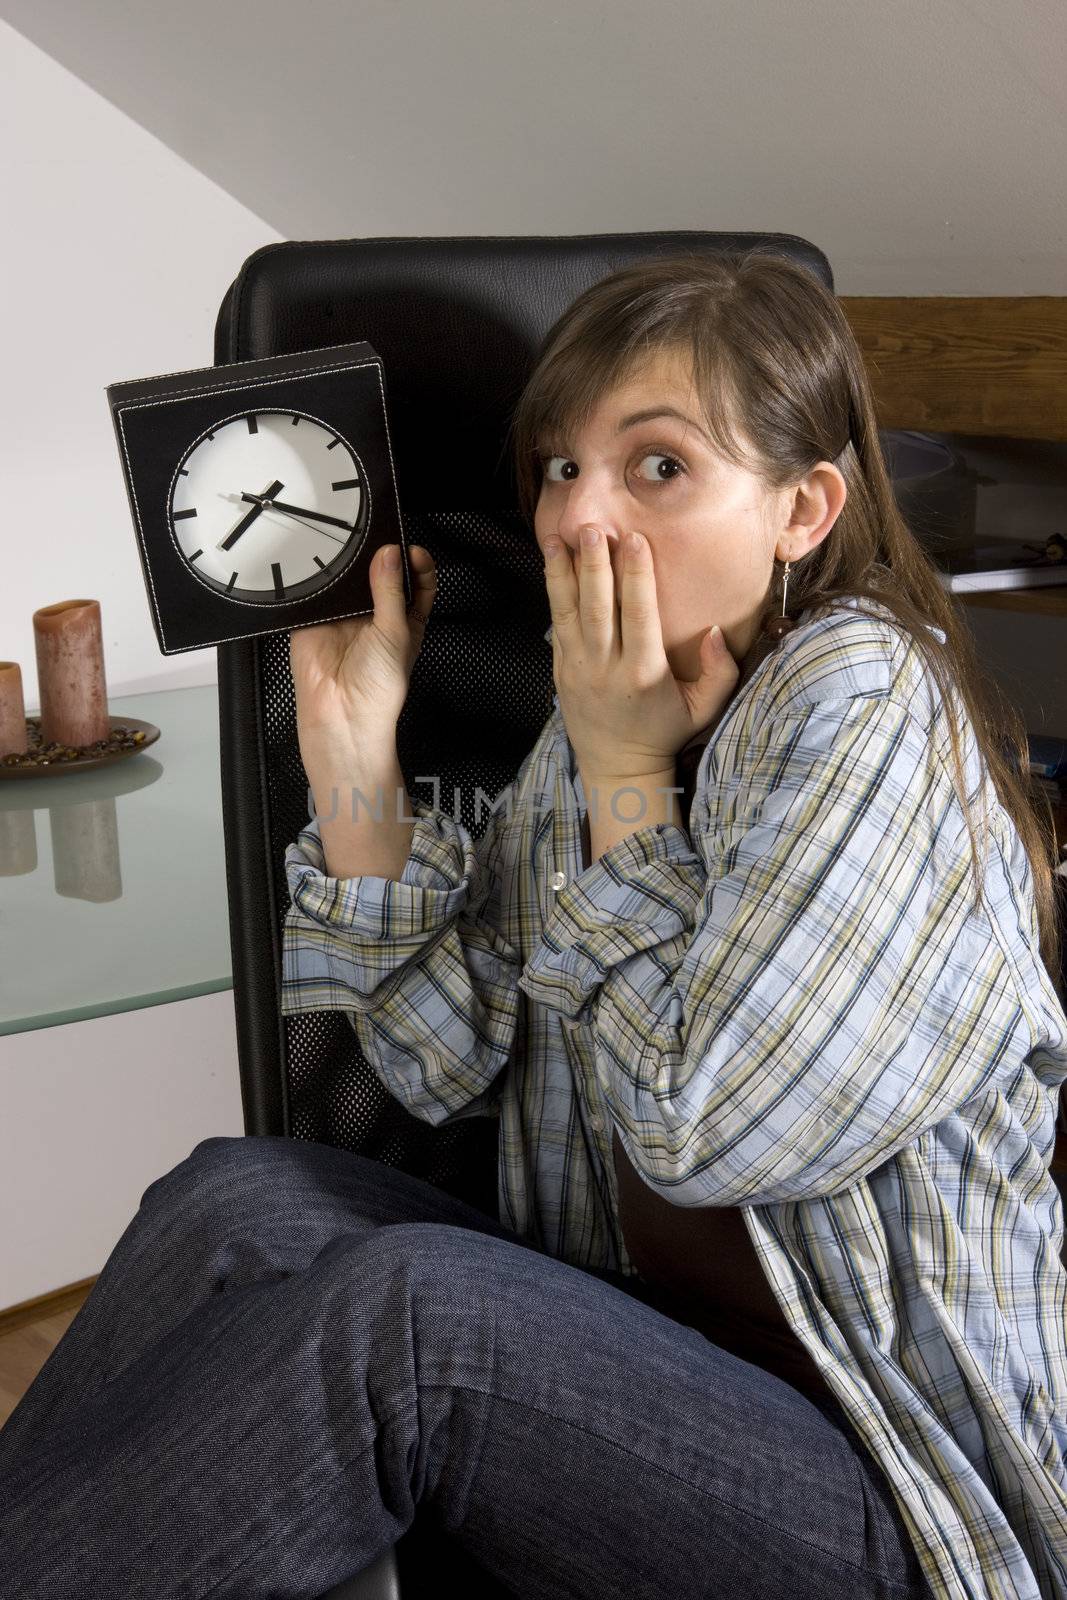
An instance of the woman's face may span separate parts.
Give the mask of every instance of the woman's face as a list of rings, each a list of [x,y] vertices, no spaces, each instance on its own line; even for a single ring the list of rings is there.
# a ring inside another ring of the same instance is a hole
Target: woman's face
[[[753,475],[722,458],[704,434],[688,357],[671,350],[651,358],[632,379],[603,397],[580,436],[542,444],[544,474],[533,523],[541,551],[549,536],[558,535],[568,546],[576,572],[581,573],[580,529],[594,522],[607,539],[618,593],[620,541],[633,529],[644,535],[651,549],[665,650],[675,676],[690,682],[700,674],[699,642],[714,622],[721,625],[729,651],[741,665],[755,642],[769,601],[774,559],[796,561],[827,535],[844,503],[847,489],[840,471],[829,462],[819,463],[801,484],[771,496]],[[631,414],[673,406],[682,417],[661,415],[634,422]]]

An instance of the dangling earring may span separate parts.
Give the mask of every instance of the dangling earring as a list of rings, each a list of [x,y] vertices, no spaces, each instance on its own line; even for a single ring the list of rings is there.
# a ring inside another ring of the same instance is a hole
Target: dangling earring
[[[784,566],[782,582],[782,610],[781,615],[771,616],[765,620],[762,631],[764,636],[777,645],[787,633],[795,628],[796,620],[785,615],[787,585],[788,585],[791,563],[787,560]]]

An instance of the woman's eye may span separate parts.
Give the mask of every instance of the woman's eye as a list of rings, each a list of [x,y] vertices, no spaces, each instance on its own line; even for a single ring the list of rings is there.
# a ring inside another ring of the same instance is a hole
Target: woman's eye
[[[641,466],[647,461],[668,462],[673,470],[665,477],[656,468],[656,476],[643,481],[670,482],[684,470],[680,462],[671,455],[661,452],[651,452],[642,457]]]
[[[683,464],[671,454],[662,451],[646,452],[639,462],[643,466],[646,461],[668,462],[670,470],[665,477],[659,467],[653,468],[654,476],[647,477],[640,473],[642,482],[662,484],[671,482],[685,471]],[[542,454],[540,458],[546,479],[553,482],[572,481],[578,469],[574,461],[564,456]],[[555,463],[562,463],[562,476],[556,477],[552,470]]]

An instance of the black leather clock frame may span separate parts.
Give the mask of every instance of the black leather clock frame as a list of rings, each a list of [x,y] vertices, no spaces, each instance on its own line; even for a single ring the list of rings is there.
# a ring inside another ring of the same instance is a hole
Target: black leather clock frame
[[[372,613],[374,606],[367,567],[380,544],[404,542],[381,356],[365,339],[269,356],[109,385],[107,391],[156,635],[163,655],[287,631],[294,627]],[[178,545],[170,517],[175,478],[192,445],[234,415],[277,410],[311,415],[350,441],[363,465],[367,499],[366,536],[351,560],[314,591],[285,601],[251,600],[213,590],[192,572]]]

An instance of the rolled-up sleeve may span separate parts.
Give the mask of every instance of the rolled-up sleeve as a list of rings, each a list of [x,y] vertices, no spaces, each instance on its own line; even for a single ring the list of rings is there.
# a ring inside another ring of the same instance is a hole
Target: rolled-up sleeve
[[[614,845],[560,893],[519,986],[543,1004],[592,1021],[598,1083],[630,1160],[651,1187],[679,1206],[755,1204],[815,1197],[847,1188],[934,1125],[990,1081],[1021,1034],[1022,1012],[986,918],[969,912],[973,891],[966,829],[926,730],[904,704],[885,694],[858,694],[790,707],[764,720],[727,772],[710,759],[708,824],[690,840],[672,824],[639,829]]]
[[[466,828],[441,810],[412,800],[413,827],[409,855],[399,880],[370,875],[340,878],[327,875],[318,819],[313,817],[285,852],[285,869],[291,900],[282,931],[281,1014],[327,1009],[345,1010],[364,1053],[388,1089],[414,1114],[433,1124],[494,1111],[501,1073],[511,1055],[521,1000],[517,986],[519,957],[487,913],[506,813],[495,809],[477,846]]]

